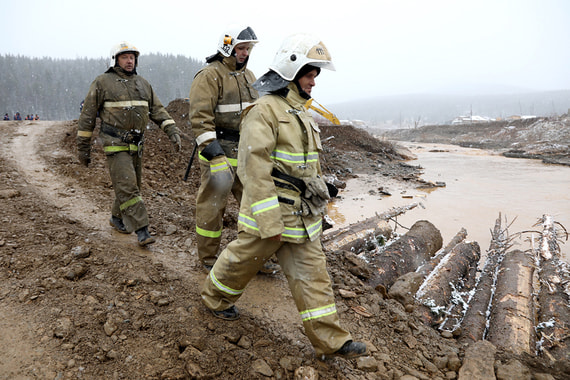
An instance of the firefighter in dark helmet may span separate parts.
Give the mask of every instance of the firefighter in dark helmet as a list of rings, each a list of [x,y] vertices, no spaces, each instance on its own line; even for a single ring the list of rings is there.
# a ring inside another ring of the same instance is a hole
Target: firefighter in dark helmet
[[[217,257],[220,245],[223,226],[223,218],[230,193],[240,202],[242,193],[242,184],[235,174],[237,162],[237,150],[239,138],[239,124],[242,111],[259,97],[252,85],[256,79],[254,75],[247,67],[251,50],[258,41],[257,37],[251,27],[240,25],[229,25],[219,38],[216,53],[206,59],[207,65],[197,73],[193,79],[189,95],[189,117],[198,148],[201,177],[201,183],[196,198],[196,228],[198,257],[202,265],[209,269],[214,263]]]
[[[112,48],[109,69],[93,81],[85,98],[83,108],[79,118],[77,140],[79,161],[87,167],[90,162],[91,141],[97,117],[101,119],[100,136],[106,157],[115,196],[111,211],[110,225],[123,234],[136,232],[139,246],[145,246],[156,241],[148,231],[149,219],[141,194],[142,158],[145,131],[150,121],[155,122],[167,135],[179,152],[181,147],[181,140],[175,123],[161,103],[150,84],[136,72],[140,50],[126,42],[122,42]]]
[[[314,348],[317,356],[333,356],[353,357],[367,354],[365,343],[353,341],[350,333],[341,326],[331,282],[326,267],[326,259],[321,246],[322,219],[325,214],[330,193],[322,177],[319,156],[321,145],[318,126],[306,108],[316,78],[322,69],[335,70],[329,52],[323,43],[312,35],[298,34],[289,37],[283,42],[267,72],[255,82],[254,87],[266,94],[245,111],[241,125],[237,172],[244,185],[238,223],[238,237],[223,250],[204,282],[201,294],[204,303],[216,317],[227,320],[240,318],[235,303],[244,292],[248,283],[268,259],[275,253],[286,277],[307,336]]]

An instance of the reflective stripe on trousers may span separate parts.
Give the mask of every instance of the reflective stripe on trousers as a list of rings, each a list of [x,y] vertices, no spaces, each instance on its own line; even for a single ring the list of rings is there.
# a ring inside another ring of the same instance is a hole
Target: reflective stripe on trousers
[[[335,304],[331,281],[326,268],[326,259],[321,247],[320,240],[310,241],[300,244],[281,242],[268,239],[263,239],[245,232],[240,232],[237,239],[230,243],[220,255],[205,281],[202,290],[202,301],[212,310],[224,310],[230,307],[239,299],[247,285],[267,260],[275,253],[287,279],[296,306],[301,316],[305,331],[315,350],[317,355],[334,353],[352,336],[341,327]],[[270,289],[267,296],[272,297]]]

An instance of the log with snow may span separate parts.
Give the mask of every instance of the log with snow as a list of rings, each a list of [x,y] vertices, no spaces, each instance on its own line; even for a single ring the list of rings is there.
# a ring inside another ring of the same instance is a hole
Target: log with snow
[[[376,215],[358,223],[352,224],[347,227],[341,228],[324,234],[322,239],[323,249],[329,251],[337,251],[346,250],[358,254],[366,250],[370,251],[377,248],[380,240],[388,241],[392,234],[392,230],[387,221],[412,209],[418,206],[418,202],[407,205],[393,208],[383,213]]]
[[[497,277],[496,291],[490,313],[489,325],[487,339],[498,348],[520,355],[524,353],[531,354],[535,352],[534,318],[535,312],[534,307],[533,290],[534,260],[531,254],[517,249],[506,253],[501,263]]]
[[[406,273],[413,272],[420,266],[427,262],[442,246],[442,237],[440,231],[429,221],[421,220],[414,223],[408,232],[407,232],[391,244],[377,251],[370,253],[368,259],[374,269],[372,276],[369,280],[370,284],[375,287],[381,287],[385,290],[390,288],[393,285],[397,278]]]
[[[410,305],[414,303],[416,293],[425,279],[446,255],[458,244],[465,240],[467,233],[464,227],[461,229],[444,248],[438,251],[429,261],[422,265],[414,272],[407,273],[399,277],[390,288],[388,293],[389,297],[398,301],[404,306]]]
[[[416,298],[419,304],[418,311],[425,323],[429,325],[442,322],[453,305],[466,303],[466,296],[463,300],[460,293],[464,291],[465,286],[473,283],[468,279],[475,274],[473,269],[476,268],[480,258],[480,248],[478,242],[463,242],[458,244],[448,253],[443,257],[439,263],[426,279],[416,294]]]
[[[537,260],[540,264],[539,279],[540,288],[538,299],[539,305],[537,335],[539,352],[547,357],[552,361],[563,360],[570,360],[570,266],[562,260],[558,243],[558,238],[560,226],[556,224],[551,216],[545,215],[539,221],[543,228],[536,255]]]
[[[502,229],[501,215],[499,214],[494,227],[491,233],[492,238],[483,268],[471,297],[468,301],[468,305],[461,322],[461,327],[460,334],[458,339],[460,343],[472,343],[483,339],[487,326],[489,308],[492,300],[498,267],[503,258],[508,245],[508,235],[506,231]]]

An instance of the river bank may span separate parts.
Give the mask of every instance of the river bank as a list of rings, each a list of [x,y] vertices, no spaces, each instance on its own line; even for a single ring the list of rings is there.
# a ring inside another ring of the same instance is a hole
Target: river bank
[[[411,189],[392,184],[380,177],[372,175],[362,175],[347,182],[347,188],[341,194],[341,198],[334,201],[330,208],[330,215],[341,227],[369,217],[393,207],[398,207],[415,202],[420,202],[422,206],[413,209],[398,217],[397,222],[408,228],[417,220],[428,220],[441,230],[444,240],[450,240],[462,227],[467,230],[469,240],[477,241],[483,250],[489,249],[491,231],[497,217],[501,215],[509,229],[510,235],[521,234],[516,241],[517,247],[524,250],[530,248],[531,233],[522,232],[534,230],[534,225],[543,214],[552,215],[556,221],[570,229],[570,193],[568,189],[570,174],[570,167],[566,166],[545,164],[538,160],[508,158],[495,151],[461,147],[453,145],[425,143],[414,143],[402,141],[402,145],[409,149],[417,158],[407,162],[422,168],[421,178],[427,181],[445,183],[444,187]],[[563,256],[567,262],[570,254],[567,246],[561,245]]]

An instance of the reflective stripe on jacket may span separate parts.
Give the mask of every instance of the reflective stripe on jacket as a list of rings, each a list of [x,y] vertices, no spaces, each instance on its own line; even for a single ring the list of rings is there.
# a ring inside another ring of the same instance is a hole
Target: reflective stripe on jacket
[[[287,97],[273,94],[263,96],[251,107],[246,110],[241,126],[241,134],[239,147],[237,172],[244,187],[238,222],[239,230],[264,238],[275,236],[281,234],[283,241],[302,243],[307,239],[316,240],[322,232],[322,220],[320,216],[301,216],[301,203],[300,192],[291,186],[276,186],[274,181],[281,182],[270,175],[275,168],[281,172],[298,178],[305,177],[314,177],[321,173],[318,153],[321,149],[321,145],[318,126],[304,106],[306,99],[301,97],[295,85],[289,83]]]
[[[258,92],[251,86],[256,79],[253,73],[244,66],[241,70],[236,70],[236,58],[232,56],[219,60],[214,60],[196,74],[192,82],[189,97],[190,108],[189,115],[190,122],[200,151],[216,138],[216,128],[228,129],[238,131],[242,111],[254,102],[258,97]],[[219,140],[220,144],[229,158],[237,158],[237,153],[234,149],[237,145],[237,141],[232,141]]]

